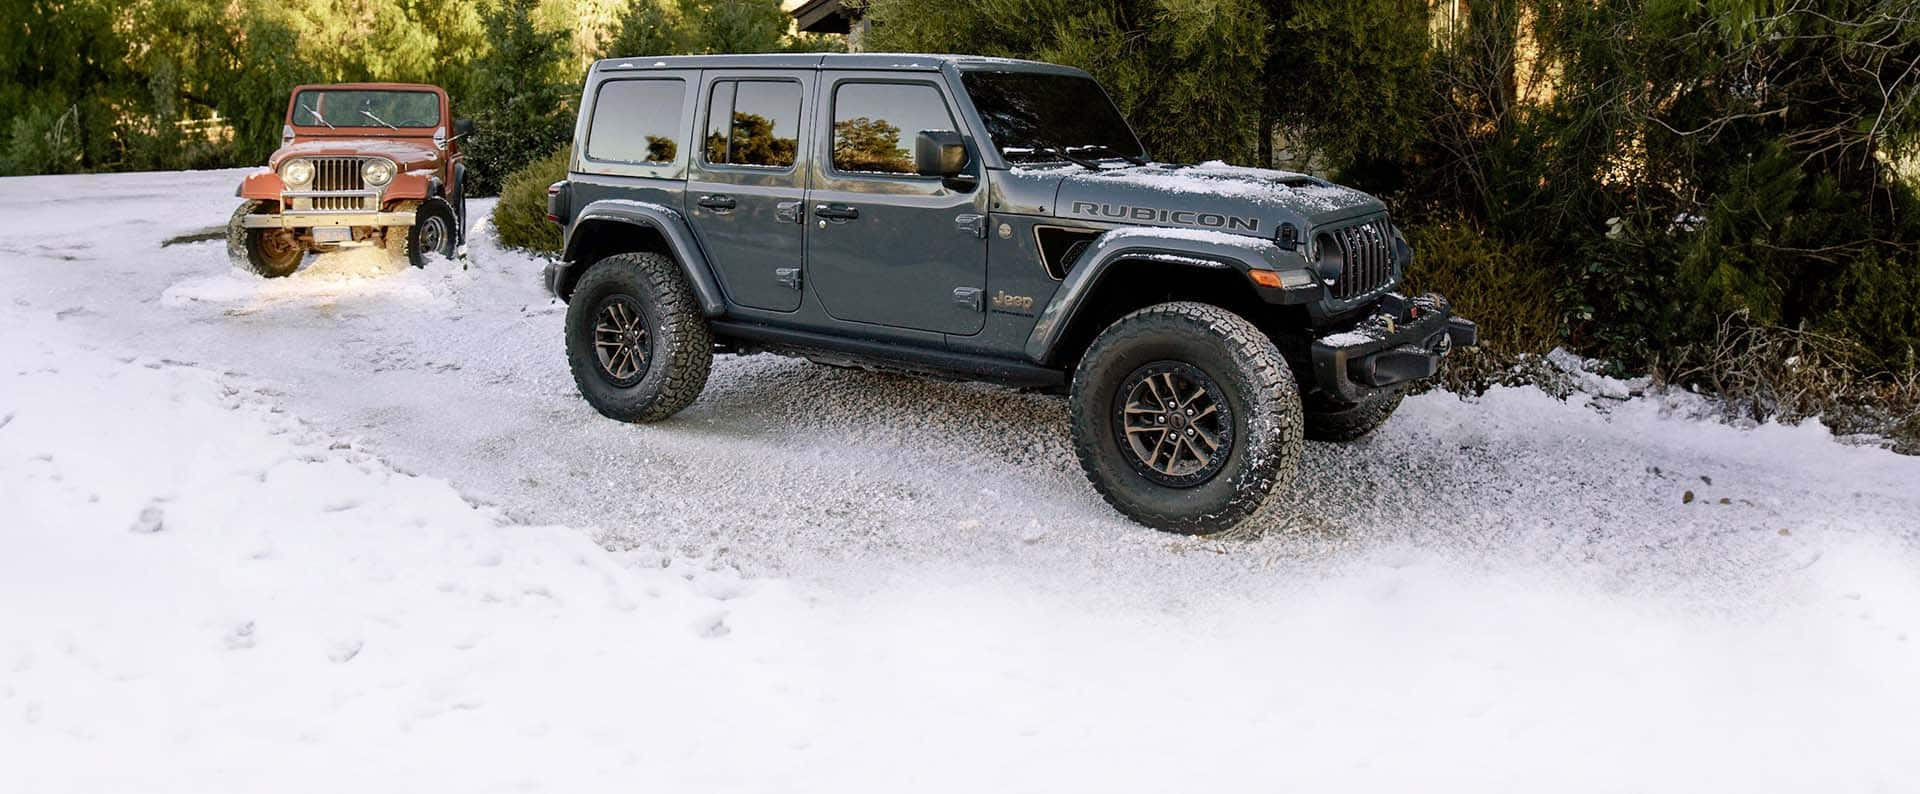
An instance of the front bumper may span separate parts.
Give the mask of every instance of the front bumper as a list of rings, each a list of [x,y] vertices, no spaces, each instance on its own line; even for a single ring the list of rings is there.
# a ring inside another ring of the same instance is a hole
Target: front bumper
[[[415,213],[409,212],[287,212],[270,214],[249,214],[242,217],[242,225],[246,228],[265,228],[284,229],[326,227],[378,227],[411,226],[415,224]]]
[[[1340,402],[1356,403],[1377,395],[1397,391],[1435,375],[1440,361],[1455,347],[1472,347],[1478,344],[1477,327],[1469,320],[1455,316],[1444,296],[1432,293],[1409,299],[1394,292],[1381,297],[1376,313],[1350,329],[1314,340],[1309,350],[1317,387]]]

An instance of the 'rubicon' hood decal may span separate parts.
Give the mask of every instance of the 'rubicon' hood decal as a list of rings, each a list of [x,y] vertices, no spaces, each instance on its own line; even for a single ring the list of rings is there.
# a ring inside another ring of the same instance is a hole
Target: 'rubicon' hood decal
[[[1371,195],[1306,175],[1283,171],[1236,167],[1217,162],[1193,166],[1155,164],[1106,170],[1064,173],[1056,200],[1058,215],[1097,221],[1208,229],[1262,236],[1271,235],[1282,221],[1307,226],[1382,211],[1385,207]]]

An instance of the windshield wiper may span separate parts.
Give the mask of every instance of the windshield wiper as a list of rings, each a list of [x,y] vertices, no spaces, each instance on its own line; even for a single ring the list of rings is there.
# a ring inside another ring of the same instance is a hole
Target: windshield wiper
[[[312,106],[302,106],[301,109],[306,111],[312,118],[331,129],[337,129],[337,127],[329,122]]]
[[[1147,161],[1140,157],[1128,154],[1111,146],[1103,144],[1089,144],[1068,148],[1086,150],[1103,150],[1110,153],[1114,156],[1136,166],[1146,165]]]
[[[399,130],[396,126],[385,121],[369,111],[363,109],[358,112],[362,115],[390,129]]]
[[[1092,170],[1102,170],[1098,163],[1072,154],[1064,147],[1053,145],[1048,142],[1035,140],[1030,151],[1034,154],[1050,153],[1070,163]]]

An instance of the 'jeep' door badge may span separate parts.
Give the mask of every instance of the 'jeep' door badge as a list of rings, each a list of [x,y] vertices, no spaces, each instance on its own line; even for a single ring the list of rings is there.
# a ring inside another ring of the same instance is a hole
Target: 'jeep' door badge
[[[1011,294],[1001,290],[995,292],[992,297],[992,306],[994,310],[1011,313],[1031,316],[1034,302],[1032,297]]]

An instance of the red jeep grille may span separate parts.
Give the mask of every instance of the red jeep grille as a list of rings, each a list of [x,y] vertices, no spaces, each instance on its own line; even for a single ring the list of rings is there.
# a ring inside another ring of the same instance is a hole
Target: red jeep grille
[[[310,190],[317,192],[348,192],[359,193],[366,190],[361,170],[360,158],[339,157],[313,158],[314,175]],[[312,198],[312,209],[320,211],[359,211],[378,208],[374,204],[377,199],[363,195],[346,195],[342,196],[317,196]]]

